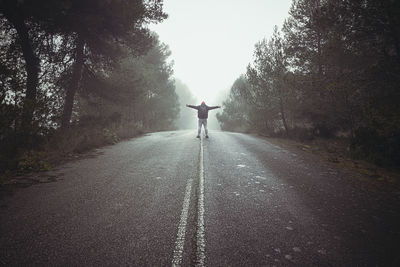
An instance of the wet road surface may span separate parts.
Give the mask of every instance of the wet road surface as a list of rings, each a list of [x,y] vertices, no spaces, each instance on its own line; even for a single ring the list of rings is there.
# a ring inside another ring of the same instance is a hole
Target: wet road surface
[[[196,139],[194,130],[150,134],[94,151],[90,157],[65,164],[50,172],[37,175],[51,178],[53,182],[36,184],[16,191],[11,195],[0,198],[0,265],[9,266],[33,265],[46,266],[236,266],[400,266],[399,251],[400,195],[397,191],[372,188],[348,173],[300,151],[290,151],[250,135],[223,132],[211,132],[210,139]]]

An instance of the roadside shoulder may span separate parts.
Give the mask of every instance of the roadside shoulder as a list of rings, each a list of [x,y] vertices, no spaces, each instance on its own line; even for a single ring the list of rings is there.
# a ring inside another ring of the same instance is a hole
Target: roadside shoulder
[[[346,141],[339,139],[333,139],[329,140],[325,139],[316,139],[312,141],[302,142],[291,139],[279,138],[274,138],[257,135],[260,138],[289,150],[309,156],[316,160],[320,160],[332,167],[347,173],[372,187],[392,191],[400,191],[400,172],[386,169],[365,161],[351,158]]]

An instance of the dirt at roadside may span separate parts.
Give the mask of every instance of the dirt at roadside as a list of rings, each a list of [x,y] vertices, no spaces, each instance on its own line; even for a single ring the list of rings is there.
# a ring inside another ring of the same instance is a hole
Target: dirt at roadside
[[[49,169],[32,171],[17,171],[19,170],[5,172],[0,174],[0,199],[6,195],[10,195],[15,189],[28,187],[36,184],[47,183],[55,182],[62,179],[62,175],[58,174],[58,167],[63,164],[87,158],[97,157],[103,153],[99,149],[95,148],[94,149],[87,151],[83,153],[70,153],[66,155],[55,155],[51,158],[43,159],[47,162],[49,162]]]
[[[310,154],[332,165],[337,168],[340,168],[344,171],[350,171],[358,173],[357,179],[368,183],[372,186],[398,191],[400,190],[400,172],[386,169],[365,161],[351,158],[350,152],[346,140],[337,139],[333,140],[321,139],[315,139],[311,141],[303,142],[281,138],[274,138],[262,137],[272,143],[288,149],[294,149],[303,151],[305,153]]]

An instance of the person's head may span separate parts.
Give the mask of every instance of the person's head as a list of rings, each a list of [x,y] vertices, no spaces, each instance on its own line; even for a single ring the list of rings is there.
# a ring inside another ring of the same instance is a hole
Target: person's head
[[[205,105],[205,102],[203,101],[202,100],[201,105]]]

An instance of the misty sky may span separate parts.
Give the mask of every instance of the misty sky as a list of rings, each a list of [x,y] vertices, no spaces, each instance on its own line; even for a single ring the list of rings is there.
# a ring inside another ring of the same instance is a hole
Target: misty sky
[[[151,25],[151,29],[158,33],[162,42],[168,44],[172,52],[171,58],[174,62],[174,76],[187,84],[197,98],[211,104],[222,104],[214,101],[221,91],[229,89],[237,77],[246,71],[246,66],[251,62],[255,43],[264,38],[271,36],[275,24],[280,28],[287,15],[292,0],[164,0],[164,11],[170,15],[168,19],[157,25]]]

